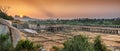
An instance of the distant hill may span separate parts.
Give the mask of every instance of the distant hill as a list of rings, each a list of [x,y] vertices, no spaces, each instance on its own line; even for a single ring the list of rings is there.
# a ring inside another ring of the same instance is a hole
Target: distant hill
[[[14,19],[22,21],[35,21],[40,19],[38,19],[32,18],[28,16],[26,16],[20,17],[19,15],[15,15]]]

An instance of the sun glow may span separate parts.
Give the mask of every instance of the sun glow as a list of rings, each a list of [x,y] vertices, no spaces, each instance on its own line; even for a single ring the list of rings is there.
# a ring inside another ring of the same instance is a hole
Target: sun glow
[[[21,19],[23,16],[23,14],[20,14]]]

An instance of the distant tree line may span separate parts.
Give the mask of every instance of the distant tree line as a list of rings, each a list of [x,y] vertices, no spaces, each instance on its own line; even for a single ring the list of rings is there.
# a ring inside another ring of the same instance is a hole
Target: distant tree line
[[[29,21],[29,23],[38,24],[42,24],[40,25],[44,24],[42,25],[53,24],[60,24],[73,25],[120,25],[120,18],[106,19],[92,19],[86,18],[80,19],[81,18],[77,19],[65,20],[60,19],[49,21],[51,20],[47,20],[33,21]]]

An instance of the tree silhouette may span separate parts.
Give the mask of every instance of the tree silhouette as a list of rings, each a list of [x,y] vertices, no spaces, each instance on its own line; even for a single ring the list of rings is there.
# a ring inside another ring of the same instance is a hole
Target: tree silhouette
[[[13,17],[8,15],[7,14],[8,11],[10,7],[4,7],[6,6],[2,7],[4,6],[0,6],[0,18],[2,18],[8,20],[13,20]]]

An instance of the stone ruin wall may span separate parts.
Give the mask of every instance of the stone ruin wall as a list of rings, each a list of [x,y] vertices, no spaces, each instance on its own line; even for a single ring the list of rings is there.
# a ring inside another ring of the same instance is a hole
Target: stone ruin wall
[[[50,27],[47,25],[41,25],[37,26],[37,24],[30,24],[28,25],[30,29],[38,30],[42,30],[55,31],[59,31],[63,30],[61,31],[68,30],[75,30],[84,31],[93,32],[100,33],[113,34],[120,34],[120,26],[115,25],[113,26],[109,25],[111,26],[93,26],[89,25],[85,26],[81,25],[77,26],[69,25],[64,25],[56,26],[54,25]],[[47,26],[48,26],[48,27],[47,28]]]
[[[100,33],[113,34],[120,34],[120,28],[119,28],[115,27],[117,28],[109,27],[101,27],[97,26],[99,27],[95,26],[96,27],[92,26],[74,26],[73,28],[76,30],[84,31],[93,32]]]

